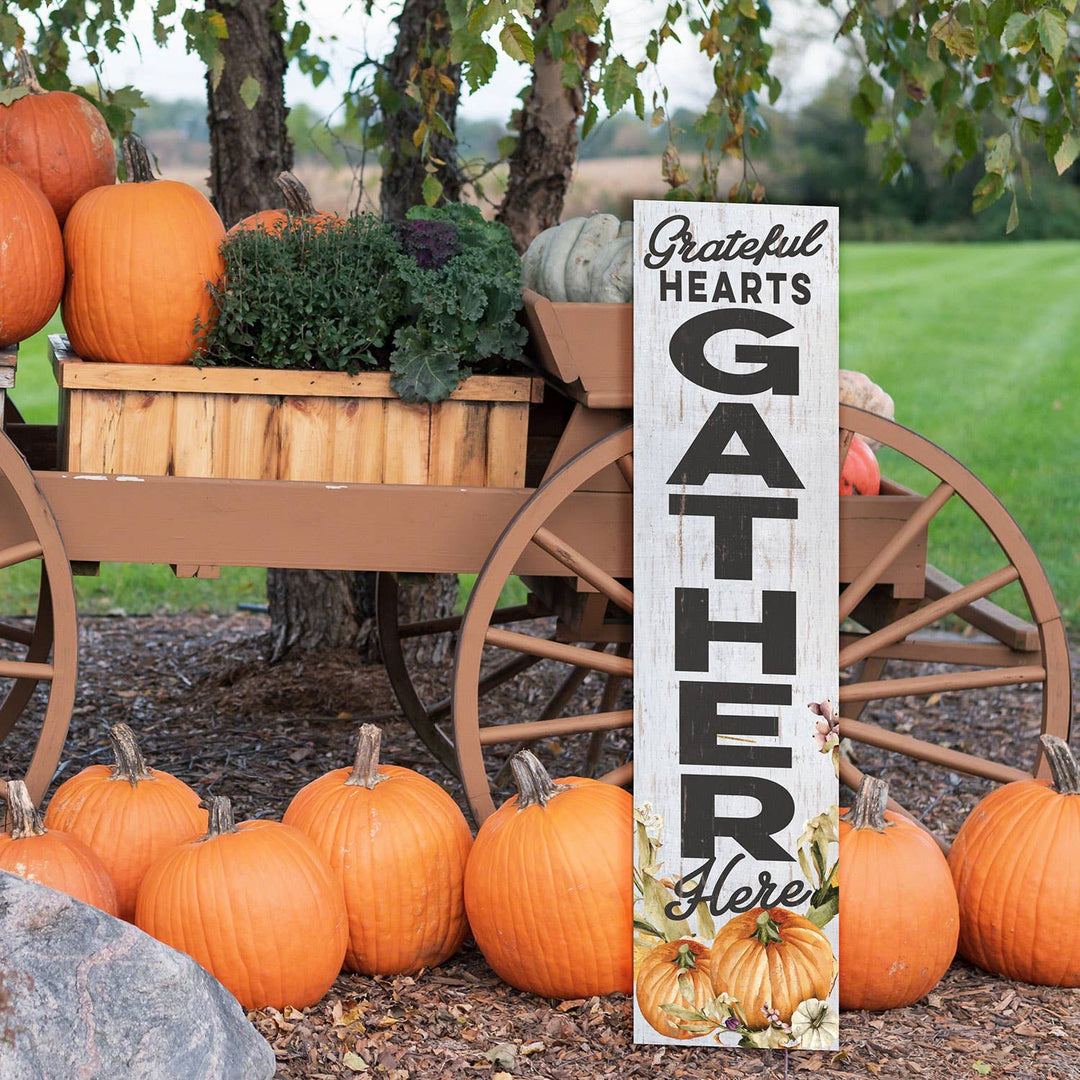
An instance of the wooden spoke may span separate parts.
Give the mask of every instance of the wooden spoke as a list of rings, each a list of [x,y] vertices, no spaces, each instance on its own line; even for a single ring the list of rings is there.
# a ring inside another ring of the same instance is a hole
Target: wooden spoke
[[[868,701],[908,696],[923,696],[960,690],[1043,682],[1046,677],[1046,669],[1040,666],[1019,666],[972,671],[950,672],[943,674],[886,680],[849,683],[840,687],[838,699],[842,702]]]
[[[17,644],[28,645],[33,641],[34,636],[32,628],[24,627],[11,623],[0,621],[0,640],[12,642]]]
[[[929,604],[867,636],[840,652],[839,663],[842,669],[872,654],[880,647],[893,644],[904,639],[908,634],[925,627],[949,614],[953,613],[975,600],[988,596],[1018,578],[1019,573],[1015,566],[1010,565],[1000,569],[941,599]]]
[[[545,527],[540,527],[531,540],[573,573],[585,580],[624,611],[633,613],[633,593],[572,546],[561,539]]]
[[[954,488],[943,481],[923,502],[850,584],[841,592],[839,600],[839,618],[841,622],[850,615],[878,580],[884,571],[942,508],[954,494]]]
[[[523,655],[501,665],[481,679],[478,686],[479,695],[483,697],[542,661],[543,657],[530,655]],[[447,697],[429,707],[428,714],[432,720],[437,722],[448,717],[452,709],[452,697]]]
[[[398,635],[403,639],[445,632],[454,632],[460,629],[462,616],[456,615],[447,617],[400,625]],[[497,609],[492,618],[493,623],[504,623],[524,620],[534,616],[526,604],[512,607]]]
[[[14,545],[0,551],[0,568],[6,568],[41,556],[43,552],[41,543],[35,540]]]
[[[620,676],[607,675],[597,712],[608,712],[614,710],[624,680]],[[583,775],[589,777],[594,775],[598,764],[606,733],[598,730],[591,735],[586,754]],[[616,646],[616,655],[626,657],[630,655],[630,644],[622,642]]]
[[[903,754],[910,757],[970,775],[978,776],[1004,783],[1024,779],[1030,779],[1031,774],[1013,767],[992,762],[958,751],[895,732],[887,731],[869,723],[847,719],[841,716],[839,720],[841,736],[863,743]]]
[[[628,728],[633,722],[633,710],[618,710],[604,713],[593,713],[537,721],[480,727],[479,740],[482,745],[494,745],[515,742],[529,742],[554,736]]]
[[[0,678],[28,679],[42,681],[51,681],[54,676],[54,667],[50,664],[0,660]]]
[[[489,628],[484,636],[484,643],[546,659],[550,659],[608,673],[632,677],[633,669],[633,660],[561,643],[547,639],[537,639],[521,633],[493,628]]]
[[[633,455],[629,454],[617,459],[616,465],[626,482],[629,489],[633,492]]]
[[[601,782],[617,786],[626,786],[633,780],[633,762],[631,761],[609,772],[598,778]]]
[[[873,658],[884,660],[901,660],[930,663],[978,666],[1016,666],[1037,664],[1040,657],[1039,651],[1015,651],[1004,645],[992,642],[956,640],[956,635],[943,635],[939,638],[913,638],[880,648],[873,653]],[[840,634],[840,650],[862,640],[867,634]]]

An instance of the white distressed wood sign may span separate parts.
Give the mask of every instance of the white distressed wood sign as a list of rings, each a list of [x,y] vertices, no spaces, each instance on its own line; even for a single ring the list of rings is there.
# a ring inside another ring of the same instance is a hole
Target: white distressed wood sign
[[[640,1042],[831,1049],[838,1041],[837,734],[831,706],[838,694],[838,216],[835,208],[635,202],[634,350],[635,952],[635,1039]]]

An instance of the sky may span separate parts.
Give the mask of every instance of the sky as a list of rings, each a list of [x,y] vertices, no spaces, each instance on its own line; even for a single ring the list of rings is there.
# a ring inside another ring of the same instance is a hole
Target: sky
[[[321,113],[331,113],[348,84],[349,72],[365,55],[384,56],[393,45],[393,27],[387,15],[365,15],[363,3],[346,0],[306,0],[302,12],[299,3],[288,3],[291,17],[303,17],[313,29],[311,47],[331,63],[331,76],[318,88],[313,88],[307,77],[292,69],[286,78],[287,104],[308,103]],[[105,83],[113,88],[130,83],[148,95],[165,100],[203,97],[204,68],[196,55],[185,54],[182,32],[175,33],[163,49],[153,43],[148,1],[139,0],[133,38],[118,54],[106,54],[103,69]],[[824,40],[807,39],[808,20],[815,19],[822,28],[822,9],[793,0],[781,0],[774,9],[774,39],[777,43],[781,74],[789,101],[800,98],[819,84],[838,63],[838,54],[825,32]],[[667,44],[660,75],[667,83],[672,106],[703,106],[711,94],[711,71],[692,40]],[[511,101],[525,83],[527,68],[502,57],[494,79],[485,89],[464,98],[458,113],[470,119],[508,118]],[[616,46],[632,61],[643,56],[649,28],[659,13],[655,0],[611,0],[609,5],[616,33]],[[91,79],[90,69],[73,54],[70,74],[77,80]],[[646,103],[650,102],[651,88],[646,88]]]

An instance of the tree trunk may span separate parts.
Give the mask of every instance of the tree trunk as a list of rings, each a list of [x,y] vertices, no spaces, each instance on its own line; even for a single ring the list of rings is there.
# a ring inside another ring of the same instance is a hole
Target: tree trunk
[[[369,654],[375,650],[374,621],[374,574],[315,570],[276,570],[268,573],[267,590],[271,627],[270,661],[275,662],[292,651],[306,652],[332,648],[353,648]]]
[[[532,82],[519,114],[517,145],[510,159],[508,185],[497,219],[508,227],[519,250],[523,251],[538,233],[559,222],[577,154],[578,142],[578,123],[583,111],[583,92],[581,87],[567,87],[562,84],[563,61],[542,50],[535,56]],[[551,22],[565,6],[565,0],[540,0],[533,23],[534,36],[538,28]],[[583,57],[590,46],[583,36],[578,44]]]
[[[210,185],[212,200],[226,227],[256,211],[282,205],[282,198],[274,182],[279,173],[292,167],[292,147],[287,134],[284,94],[285,55],[281,34],[273,18],[277,0],[208,0],[207,7],[222,13],[229,35],[218,43],[225,63],[215,84],[213,71],[207,74],[208,121],[210,145]],[[250,109],[243,99],[251,100],[257,87],[258,95]]]
[[[397,21],[397,36],[393,50],[385,59],[386,77],[391,87],[401,93],[415,70],[432,64],[449,78],[457,89],[455,94],[441,99],[438,111],[452,132],[456,130],[456,111],[459,98],[461,72],[460,65],[450,65],[448,58],[450,33],[444,0],[406,0]],[[422,185],[427,173],[412,137],[421,121],[421,111],[416,101],[402,93],[400,108],[385,113],[386,151],[380,187],[380,208],[383,217],[392,221],[403,220],[409,207],[423,202]],[[431,133],[431,156],[444,162],[434,173],[443,185],[443,199],[457,202],[461,192],[460,174],[456,166],[456,144],[444,135]]]

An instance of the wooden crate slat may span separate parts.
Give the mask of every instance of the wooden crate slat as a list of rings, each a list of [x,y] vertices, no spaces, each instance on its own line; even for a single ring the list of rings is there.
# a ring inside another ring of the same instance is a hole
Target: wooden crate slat
[[[484,484],[494,487],[522,487],[525,482],[525,466],[528,426],[528,405],[507,405],[489,413],[487,440],[487,455]]]
[[[383,481],[385,450],[386,404],[383,400],[353,400],[342,402],[335,414],[332,432],[334,461],[333,481],[343,483],[379,483]]]
[[[459,484],[465,486],[484,486],[487,472],[487,429],[488,410],[485,405],[466,402],[448,401],[439,410],[432,410],[430,460],[428,482],[435,484]]]
[[[384,444],[384,473],[383,482],[390,484],[429,484],[430,422],[430,410],[427,406],[396,402],[394,408],[387,410]]]
[[[215,458],[214,475],[223,478],[253,479],[274,478],[278,475],[278,459],[280,444],[277,415],[280,399],[256,394],[238,394],[220,399],[215,419],[218,425],[217,444],[222,450]]]
[[[170,438],[172,453],[172,466],[170,470],[174,475],[193,477],[209,477],[214,475],[214,459],[221,453],[216,444],[217,438],[215,396],[206,394],[163,395],[153,395],[173,404],[174,437]]]

